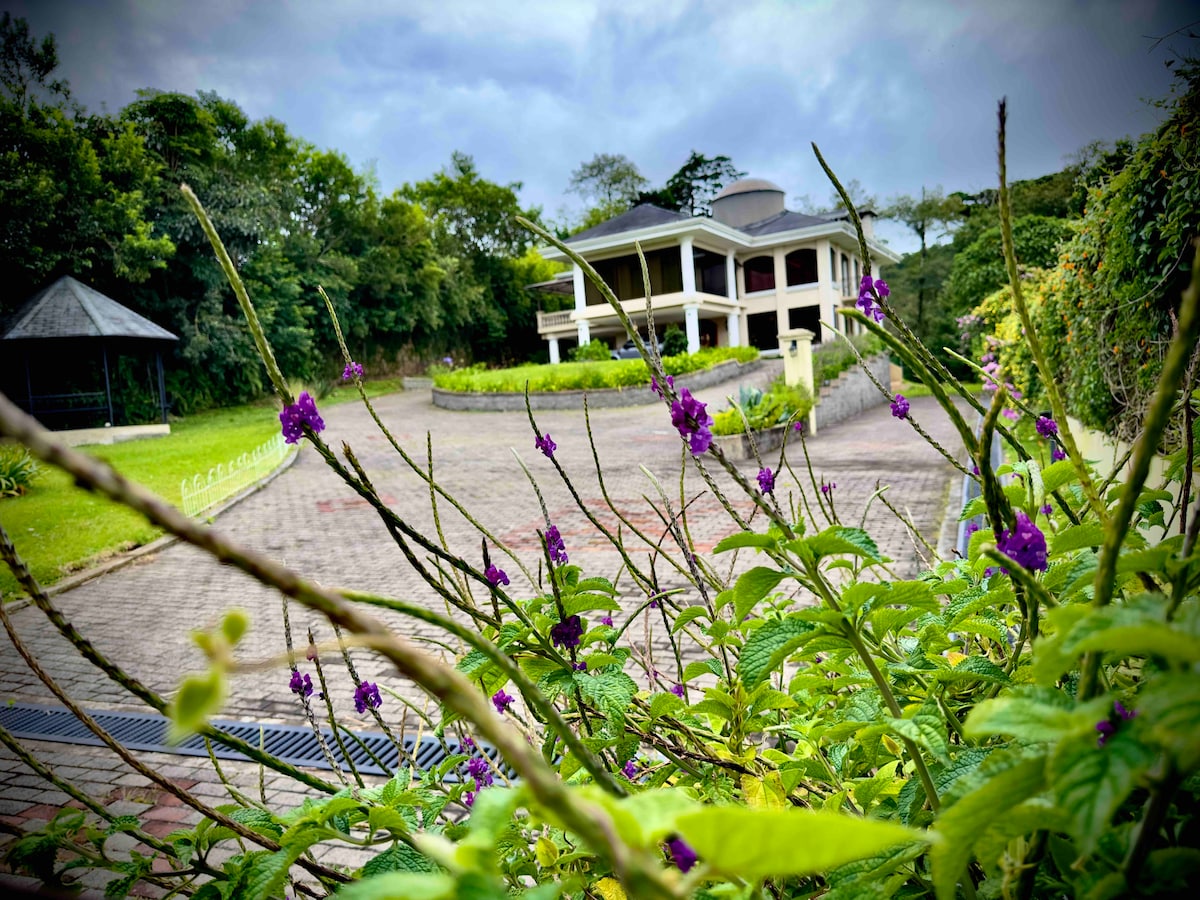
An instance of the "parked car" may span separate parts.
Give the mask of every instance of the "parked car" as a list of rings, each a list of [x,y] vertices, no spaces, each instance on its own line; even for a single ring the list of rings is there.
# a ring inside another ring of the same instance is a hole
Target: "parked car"
[[[629,339],[618,349],[611,353],[612,359],[627,359],[638,358],[640,354],[633,340]],[[661,355],[664,346],[661,340],[658,343],[658,351]]]

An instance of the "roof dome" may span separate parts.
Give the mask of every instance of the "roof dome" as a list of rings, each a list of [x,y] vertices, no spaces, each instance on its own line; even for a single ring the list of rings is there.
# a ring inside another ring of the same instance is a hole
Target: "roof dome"
[[[762,191],[768,191],[784,193],[783,189],[769,180],[758,178],[744,178],[732,183],[723,189],[714,199],[720,199],[738,194]]]

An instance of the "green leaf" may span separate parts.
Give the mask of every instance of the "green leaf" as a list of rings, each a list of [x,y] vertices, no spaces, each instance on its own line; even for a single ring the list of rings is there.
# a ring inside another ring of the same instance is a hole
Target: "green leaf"
[[[654,693],[650,700],[649,713],[651,721],[665,715],[671,715],[686,706],[683,700],[674,694],[666,692]]]
[[[972,710],[964,724],[964,734],[969,738],[980,738],[993,735],[1006,735],[1025,741],[1041,742],[1056,741],[1077,734],[1094,733],[1094,723],[1105,714],[1104,700],[1075,707],[1072,699],[1054,691],[1041,691],[1025,695],[1013,694],[983,701]]]
[[[231,647],[236,646],[248,629],[250,620],[246,611],[241,609],[230,609],[225,613],[220,626],[222,633]]]
[[[853,861],[878,854],[881,850],[903,843],[928,840],[925,833],[887,822],[852,817],[836,813],[793,809],[750,809],[742,807],[711,806],[679,818],[677,825],[680,834],[706,864],[723,873],[753,882],[769,876],[794,876],[818,874]]]
[[[1097,523],[1084,523],[1067,527],[1052,537],[1050,544],[1050,555],[1057,555],[1086,547],[1098,547],[1104,542],[1104,528]]]
[[[1075,736],[1060,743],[1049,761],[1047,777],[1058,806],[1069,816],[1071,834],[1076,838],[1081,855],[1091,855],[1102,834],[1108,830],[1114,814],[1132,790],[1140,777],[1154,763],[1155,753],[1137,740],[1128,728],[1121,728],[1101,747],[1097,745],[1096,733]]]
[[[755,567],[744,573],[738,579],[734,588],[734,596],[735,610],[740,610],[736,616],[736,621],[740,622],[747,612],[777,586],[785,574],[777,570],[763,567]]]
[[[833,526],[808,539],[809,548],[818,556],[848,554],[862,556],[876,563],[883,561],[876,544],[869,534],[862,529],[843,526]]]
[[[777,546],[776,538],[770,535],[763,535],[744,532],[738,532],[723,539],[714,547],[713,552],[720,553],[739,548],[755,548],[760,549],[773,548]]]
[[[987,658],[982,656],[971,656],[962,660],[956,665],[949,669],[939,669],[932,674],[933,679],[940,682],[952,683],[964,681],[978,681],[996,684],[1008,684],[1010,680],[1004,670]]]
[[[955,900],[957,883],[964,873],[972,854],[975,842],[996,817],[1042,790],[1045,782],[1045,764],[1042,758],[1033,758],[1021,762],[994,775],[980,787],[949,807],[943,807],[935,824],[936,832],[942,839],[934,844],[930,853],[937,900]]]
[[[400,812],[390,807],[384,806],[371,806],[368,811],[368,834],[373,835],[379,831],[385,830],[390,832],[403,834],[409,831],[408,822]]]
[[[1070,460],[1062,460],[1053,463],[1042,471],[1042,480],[1045,492],[1049,494],[1072,482],[1076,481],[1078,476],[1074,467]]]
[[[219,711],[227,695],[227,680],[223,672],[214,668],[206,673],[189,675],[183,681],[168,710],[171,722],[168,734],[168,742],[174,744],[194,733],[214,714]]]
[[[623,727],[625,713],[637,691],[637,685],[630,676],[620,671],[613,671],[599,674],[584,672],[576,673],[574,679],[583,696],[597,706],[603,713]]]
[[[420,872],[433,873],[440,871],[434,862],[413,848],[398,842],[392,847],[369,860],[362,868],[362,877],[367,878],[387,872]]]
[[[709,674],[719,677],[723,674],[723,670],[720,660],[711,657],[707,659],[689,662],[683,672],[681,681],[686,683],[699,676]]]
[[[697,618],[708,617],[708,613],[705,607],[701,606],[691,606],[683,610],[676,618],[672,624],[671,633],[676,633],[689,623]]]
[[[400,898],[407,900],[455,900],[457,893],[456,879],[446,873],[420,873],[392,871],[344,886],[337,893],[338,900],[396,900]]]
[[[771,673],[781,662],[813,633],[815,628],[812,624],[792,618],[768,621],[751,633],[743,649],[737,666],[739,674],[747,687],[753,689]]]
[[[937,716],[919,714],[910,719],[898,718],[888,718],[886,722],[890,730],[910,740],[934,754],[939,760],[948,761],[949,746],[945,726]]]
[[[1200,764],[1200,679],[1193,673],[1159,676],[1147,684],[1138,697],[1138,727],[1148,729],[1150,736],[1174,756],[1179,771],[1190,772]]]

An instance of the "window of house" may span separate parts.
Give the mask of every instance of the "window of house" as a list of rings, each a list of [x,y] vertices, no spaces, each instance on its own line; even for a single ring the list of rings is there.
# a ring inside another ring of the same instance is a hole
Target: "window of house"
[[[845,254],[841,254],[841,282],[844,293],[849,291],[850,281],[850,270],[849,259]]]
[[[813,344],[819,344],[821,335],[820,318],[820,308],[816,305],[788,308],[788,321],[789,329],[795,329],[802,328],[814,332]]]
[[[645,293],[640,261],[635,254],[608,259],[595,261],[591,264],[620,300],[642,299]],[[682,291],[682,271],[680,250],[677,246],[649,251],[644,254],[650,279],[651,291],[654,296]],[[590,280],[585,280],[585,297],[588,305],[601,305],[607,302]]]
[[[861,264],[859,259],[855,258],[853,263],[854,273],[854,278],[853,285],[856,287],[861,284]]]
[[[815,249],[799,249],[788,254],[785,259],[787,285],[792,286],[817,283],[817,255]]]
[[[747,337],[750,345],[760,350],[766,350],[778,348],[778,328],[776,312],[755,313],[747,315]]]
[[[727,279],[726,256],[701,249],[694,250],[695,280],[698,292],[727,296]]]
[[[770,256],[759,256],[746,261],[744,265],[745,287],[747,293],[753,293],[758,291],[773,290],[775,286],[774,258]]]

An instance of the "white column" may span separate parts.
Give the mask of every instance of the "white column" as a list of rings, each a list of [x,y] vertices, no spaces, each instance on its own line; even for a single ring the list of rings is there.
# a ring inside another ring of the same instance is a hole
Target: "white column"
[[[577,322],[578,344],[581,347],[590,342],[590,330],[588,320],[580,320]]]
[[[698,317],[698,305],[690,304],[684,307],[685,319],[685,328],[687,339],[687,343],[688,353],[696,353],[700,348],[700,341]]]
[[[560,356],[558,338],[552,336],[549,340],[549,360],[551,364],[560,364]]]
[[[575,309],[581,311],[586,308],[585,277],[581,268],[578,264],[573,264],[573,284],[575,305]]]
[[[693,249],[693,240],[689,235],[681,239],[680,249],[682,272],[682,289],[685,296],[696,293],[694,256]]]
[[[740,329],[740,313],[735,311],[727,314],[727,328],[728,346],[733,347],[741,346]]]
[[[734,251],[727,251],[726,261],[727,298],[733,301],[737,301],[737,294],[736,273]]]

